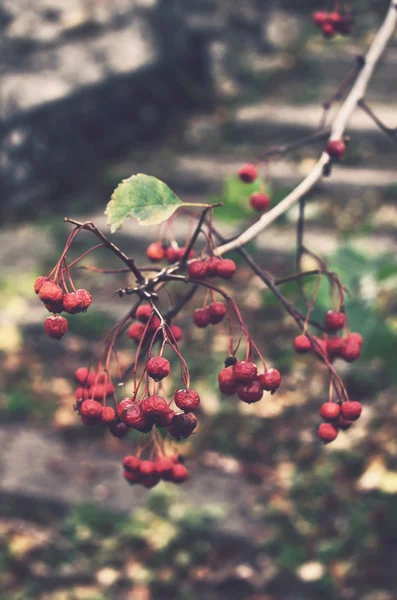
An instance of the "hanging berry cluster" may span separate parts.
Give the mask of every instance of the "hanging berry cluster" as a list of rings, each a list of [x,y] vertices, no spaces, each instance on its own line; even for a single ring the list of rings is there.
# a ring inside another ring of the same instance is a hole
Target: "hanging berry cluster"
[[[343,36],[349,35],[352,31],[353,27],[353,21],[351,12],[344,12],[339,9],[339,2],[336,2],[335,8],[333,12],[318,11],[313,13],[312,17],[313,23],[322,33],[325,38],[332,38],[339,34]]]

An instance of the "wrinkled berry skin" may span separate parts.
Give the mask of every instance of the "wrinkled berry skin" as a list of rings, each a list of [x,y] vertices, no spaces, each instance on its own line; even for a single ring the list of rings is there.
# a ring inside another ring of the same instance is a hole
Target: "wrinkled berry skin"
[[[80,414],[87,419],[94,421],[100,421],[102,416],[102,407],[99,403],[94,400],[87,399],[80,406]]]
[[[328,143],[325,150],[329,155],[332,158],[336,160],[340,160],[343,158],[346,148],[345,143],[341,140],[332,140],[328,142]]]
[[[194,311],[193,316],[193,320],[195,325],[200,328],[204,328],[208,326],[210,322],[210,313],[208,308],[199,308]]]
[[[299,335],[294,338],[293,344],[294,350],[298,353],[306,353],[310,351],[312,347],[309,338],[305,335]]]
[[[320,415],[324,420],[329,422],[333,422],[337,420],[340,414],[341,410],[339,404],[332,402],[325,402],[321,407],[320,411]]]
[[[360,417],[362,410],[362,406],[360,402],[354,401],[347,401],[342,404],[341,411],[341,416],[345,419],[351,421],[355,421]]]
[[[74,293],[69,293],[64,295],[62,301],[62,306],[63,310],[69,314],[76,314],[82,311],[82,307],[80,299],[78,295]]]
[[[171,367],[169,361],[163,357],[158,356],[156,357],[152,357],[148,360],[146,364],[146,368],[148,375],[156,381],[160,381],[169,375],[171,371]]]
[[[338,435],[338,430],[335,426],[330,423],[323,423],[319,426],[318,431],[318,437],[325,443],[323,444],[327,444],[335,440]]]
[[[188,437],[193,433],[197,425],[197,419],[193,413],[189,412],[190,413],[183,413],[175,414],[168,428],[168,433],[173,437],[179,441]]]
[[[48,277],[44,276],[40,276],[35,280],[34,285],[34,290],[36,294],[39,294],[40,290],[43,285],[49,281]]]
[[[229,259],[221,259],[217,266],[217,275],[222,278],[224,279],[228,279],[232,278],[235,273],[237,268],[235,262]]]
[[[121,420],[122,419],[123,419],[124,414],[128,408],[129,408],[133,405],[134,401],[132,398],[123,398],[125,399],[121,400],[117,407],[117,413]]]
[[[219,372],[218,377],[219,388],[222,393],[226,395],[230,396],[235,394],[237,390],[237,382],[234,376],[234,366],[226,367]]]
[[[257,375],[257,369],[256,365],[252,362],[246,361],[237,361],[233,367],[233,371],[234,379],[238,382],[244,383],[253,381]]]
[[[122,412],[122,416],[120,416],[121,419],[127,426],[142,432],[150,431],[151,427],[146,416],[143,412],[139,403],[135,401]]]
[[[80,304],[80,310],[81,312],[85,312],[89,307],[92,303],[92,297],[90,293],[85,289],[79,289],[75,292]]]
[[[263,390],[261,384],[256,380],[242,384],[238,385],[237,390],[237,394],[240,399],[248,404],[257,402],[262,399],[263,395]]]
[[[59,340],[67,333],[68,329],[68,322],[65,317],[59,316],[51,316],[46,319],[44,323],[44,328],[45,332],[50,338]]]
[[[39,291],[39,298],[45,303],[52,304],[56,304],[61,302],[63,298],[63,292],[60,286],[59,286],[53,282],[49,281],[42,285]]]
[[[337,331],[341,329],[345,326],[346,319],[345,314],[334,310],[331,310],[326,313],[324,324],[328,331]]]
[[[174,416],[174,412],[169,408],[168,404],[165,399],[159,396],[156,395],[145,398],[141,403],[141,408],[142,412],[149,421],[154,423],[159,427],[165,427],[169,425],[172,421]]]
[[[265,373],[258,375],[258,379],[261,385],[264,390],[273,392],[278,389],[281,383],[281,376],[278,370],[271,368],[273,369],[268,369]]]
[[[208,266],[206,261],[196,260],[188,264],[188,271],[189,277],[194,279],[201,280],[206,279]]]
[[[218,266],[221,259],[213,256],[214,257],[210,257],[207,261],[207,276],[213,278],[211,277],[216,277],[218,274]]]
[[[258,212],[265,212],[269,207],[271,199],[269,195],[260,192],[256,192],[251,195],[250,200],[250,204],[252,208]]]
[[[210,323],[213,325],[219,324],[223,320],[227,313],[227,309],[226,305],[222,302],[214,302],[209,304],[208,308],[210,319]]]
[[[238,171],[238,175],[239,179],[245,183],[252,183],[256,180],[258,176],[258,172],[256,167],[252,164],[248,163],[245,163],[240,167]]]
[[[200,399],[199,395],[196,391],[189,389],[185,389],[183,390],[178,390],[175,395],[174,400],[177,407],[182,410],[186,412],[195,411],[193,410],[197,409],[200,403]]]
[[[166,252],[161,243],[159,242],[153,242],[153,243],[149,245],[146,251],[146,254],[148,258],[151,262],[157,262],[161,261],[165,258]]]

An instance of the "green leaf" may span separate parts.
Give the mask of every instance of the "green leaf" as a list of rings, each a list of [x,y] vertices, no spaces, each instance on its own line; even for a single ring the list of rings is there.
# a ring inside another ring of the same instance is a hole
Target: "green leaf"
[[[105,213],[108,217],[108,223],[112,233],[120,229],[126,219],[131,218],[137,218],[139,223],[146,226],[159,224],[171,217],[180,206],[187,205],[180,200],[165,183],[154,177],[143,174],[138,174],[122,181],[113,193],[111,199],[108,204]]]

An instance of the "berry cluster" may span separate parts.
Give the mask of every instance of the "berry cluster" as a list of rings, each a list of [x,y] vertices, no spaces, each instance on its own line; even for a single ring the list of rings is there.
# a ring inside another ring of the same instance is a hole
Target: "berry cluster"
[[[273,368],[267,369],[262,373],[258,374],[256,363],[249,361],[236,361],[228,357],[225,362],[225,367],[218,373],[218,382],[220,391],[227,396],[231,396],[237,394],[238,398],[244,402],[249,404],[257,402],[262,399],[264,391],[274,393],[279,387],[281,383],[281,376],[278,370]],[[230,362],[235,363],[230,365]]]
[[[337,34],[344,35],[348,35],[351,33],[353,26],[353,22],[351,13],[345,13],[343,14],[337,10],[331,12],[318,11],[312,14],[312,18],[314,25],[319,29],[320,29],[324,37],[329,38],[334,38]]]
[[[249,200],[251,208],[255,210],[260,213],[265,211],[270,207],[271,199],[269,195],[261,191],[256,192],[252,193]],[[238,176],[241,181],[248,184],[252,183],[257,180],[258,176],[258,171],[254,164],[246,163],[239,168],[238,172]]]
[[[185,466],[180,461],[180,457],[175,455],[170,457],[159,454],[155,460],[143,460],[136,456],[130,455],[125,457],[122,464],[123,468],[123,476],[130,485],[141,484],[147,488],[152,488],[161,480],[178,484],[185,482],[188,477],[188,472]]]
[[[318,436],[326,445],[336,439],[340,430],[348,430],[360,416],[362,411],[362,406],[360,402],[348,400],[342,403],[327,402],[322,405],[320,411],[320,415],[325,422],[320,425],[318,429]]]

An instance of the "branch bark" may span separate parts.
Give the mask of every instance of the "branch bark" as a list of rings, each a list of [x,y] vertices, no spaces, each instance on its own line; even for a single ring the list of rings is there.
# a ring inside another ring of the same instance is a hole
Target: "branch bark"
[[[364,97],[375,69],[387,46],[394,33],[397,23],[397,0],[392,0],[384,21],[377,33],[365,57],[365,63],[349,93],[338,112],[331,127],[329,140],[337,140],[342,138],[349,121],[359,103]],[[330,156],[324,151],[312,170],[300,184],[276,206],[262,217],[253,225],[236,238],[218,247],[218,253],[225,253],[241,247],[258,236],[264,229],[293,206],[313,188],[322,178],[324,174],[324,168],[330,163]]]

